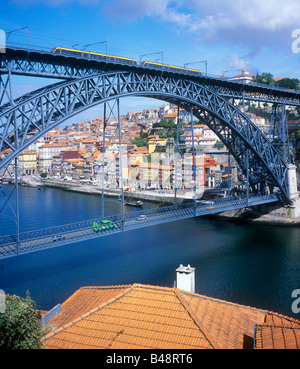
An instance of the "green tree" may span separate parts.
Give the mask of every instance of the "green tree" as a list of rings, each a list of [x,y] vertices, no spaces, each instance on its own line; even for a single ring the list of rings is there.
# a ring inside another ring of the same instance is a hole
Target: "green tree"
[[[214,148],[220,149],[224,148],[225,144],[224,146],[223,142],[219,141],[217,141],[214,146]]]
[[[272,85],[274,83],[273,79],[273,75],[271,73],[267,73],[265,72],[260,75],[257,74],[257,75],[255,79],[256,82],[259,83],[263,83],[268,85]]]
[[[142,147],[147,146],[148,142],[148,140],[143,138],[139,136],[137,137],[136,138],[132,140],[132,143],[139,147]]]
[[[298,88],[299,84],[299,80],[297,79],[288,78],[284,78],[276,82],[276,86],[285,88],[295,90]]]
[[[35,304],[28,291],[25,299],[18,296],[12,296],[6,295],[5,304],[5,312],[0,314],[0,349],[40,349],[44,347],[41,340],[46,331],[43,330],[42,324],[38,316]]]

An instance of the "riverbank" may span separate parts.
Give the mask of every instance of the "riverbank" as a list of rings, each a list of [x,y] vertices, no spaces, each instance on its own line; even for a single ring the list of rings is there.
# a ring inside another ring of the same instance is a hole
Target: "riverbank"
[[[163,202],[169,205],[173,204],[174,200],[174,193],[159,193],[154,191],[148,190],[143,191],[135,191],[133,192],[129,191],[125,191],[124,195],[125,199],[140,200],[144,200],[156,202]],[[41,186],[56,188],[64,190],[88,194],[97,194],[101,195],[103,190],[98,187],[89,185],[83,185],[75,183],[58,182],[54,181],[45,180],[41,182]],[[117,198],[121,198],[121,191],[118,189],[115,190],[106,188],[104,190],[104,195],[108,197]]]
[[[219,214],[215,214],[207,217],[215,219],[227,220],[233,222],[240,223],[282,226],[296,227],[300,227],[300,218],[290,218],[280,208],[276,213],[272,209],[268,214],[268,209],[265,207],[262,212],[257,209],[249,208],[236,210]],[[88,194],[102,194],[101,188],[91,185],[85,185],[77,183],[59,181],[55,181],[47,179],[42,179],[39,181],[29,181],[25,183],[19,183],[21,185],[38,188],[47,187],[57,188],[62,190]],[[134,200],[149,201],[163,206],[174,205],[174,190],[165,191],[153,190],[141,190],[139,191],[125,191],[124,195],[126,200]],[[104,196],[111,198],[121,198],[121,191],[118,189],[106,189],[104,191]],[[177,203],[179,204],[192,199],[192,197],[182,196],[181,197],[180,192],[177,196]]]
[[[256,211],[251,208],[248,208],[236,211],[227,212],[210,216],[210,218],[215,219],[225,220],[237,223],[246,224],[267,225],[289,227],[300,227],[300,217],[296,218],[289,218],[282,215],[270,214],[266,214]]]
[[[174,190],[137,190],[133,191],[124,191],[124,195],[125,199],[136,200],[144,200],[153,202],[157,203],[161,203],[165,205],[174,205]],[[57,181],[45,180],[41,180],[39,183],[40,186],[45,186],[63,189],[64,190],[83,193],[94,194],[102,194],[102,189],[96,186],[90,185],[85,185],[77,183]],[[192,190],[178,190],[177,195],[177,203],[180,204],[184,202],[193,200],[194,194]],[[120,198],[122,194],[120,189],[112,189],[104,188],[104,195],[110,197]],[[197,198],[201,198],[203,194],[204,190],[202,190],[196,193]]]

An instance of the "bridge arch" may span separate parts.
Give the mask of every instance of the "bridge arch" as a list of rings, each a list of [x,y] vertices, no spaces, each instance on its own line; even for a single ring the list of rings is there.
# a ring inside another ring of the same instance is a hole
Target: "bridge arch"
[[[9,147],[12,151],[8,156],[0,161],[0,170],[6,166],[27,147],[50,130],[71,117],[101,103],[111,100],[131,96],[142,96],[172,102],[188,110],[192,110],[194,116],[201,120],[216,133],[235,158],[246,175],[247,167],[247,156],[252,169],[250,179],[251,186],[257,189],[259,184],[266,182],[279,188],[284,200],[289,200],[287,171],[288,165],[277,150],[268,139],[239,108],[204,85],[177,77],[164,76],[160,74],[148,74],[144,72],[111,72],[98,74],[66,82],[55,84],[26,95],[16,100],[14,106],[0,107],[0,151]],[[27,134],[33,130],[37,131],[32,138],[28,138]]]

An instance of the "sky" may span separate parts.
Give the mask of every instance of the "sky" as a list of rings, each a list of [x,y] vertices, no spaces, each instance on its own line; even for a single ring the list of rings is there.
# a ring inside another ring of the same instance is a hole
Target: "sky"
[[[109,54],[132,57],[139,61],[141,55],[150,54],[142,59],[160,60],[162,54],[164,63],[181,66],[189,62],[191,67],[204,70],[206,60],[209,74],[218,75],[232,75],[239,74],[241,69],[245,67],[254,75],[266,72],[272,73],[274,77],[285,77],[300,78],[300,0],[271,0],[267,1],[255,0],[182,0],[177,1],[165,0],[43,0],[0,0],[0,28],[7,33],[22,27],[29,28],[9,33],[8,43],[21,43],[44,48],[49,49],[55,46],[64,46],[81,48],[85,45],[94,44],[86,47],[92,51],[105,52],[106,45]],[[15,80],[14,93],[19,95],[55,81],[48,80],[23,78],[19,77]],[[136,111],[160,106],[159,102],[152,100],[143,100],[136,98],[121,100],[121,112]],[[101,108],[97,107],[83,114],[80,119],[91,120],[101,115]]]

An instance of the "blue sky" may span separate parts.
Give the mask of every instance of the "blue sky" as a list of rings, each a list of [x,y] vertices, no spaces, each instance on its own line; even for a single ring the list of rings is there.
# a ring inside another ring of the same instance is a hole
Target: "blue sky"
[[[49,48],[60,45],[65,46],[80,45],[107,41],[108,53],[133,57],[139,61],[139,55],[158,52],[163,52],[164,62],[176,65],[207,60],[208,66],[208,73],[220,75],[225,71],[230,70],[229,74],[238,74],[238,70],[246,66],[252,74],[270,72],[276,77],[288,77],[299,78],[300,56],[292,51],[292,32],[296,29],[300,29],[300,0],[270,1],[246,0],[183,0],[177,1],[161,0],[2,0],[0,6],[0,28],[7,32],[28,25],[30,44]],[[157,102],[132,99],[121,103],[122,111],[138,111],[145,107],[160,106]],[[50,82],[38,79],[31,80],[19,78],[15,81],[18,94]],[[11,33],[8,42],[27,43],[27,30]],[[96,51],[105,52],[104,43],[90,47]],[[87,119],[97,113],[96,110],[86,114]],[[204,69],[204,63],[193,66]],[[158,54],[151,57],[160,58]]]

